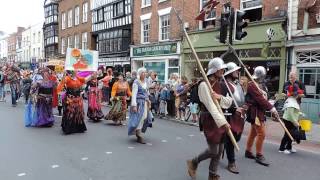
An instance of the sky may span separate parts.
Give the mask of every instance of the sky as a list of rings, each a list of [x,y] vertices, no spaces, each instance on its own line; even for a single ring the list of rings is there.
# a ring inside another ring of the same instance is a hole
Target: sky
[[[26,27],[40,23],[44,22],[44,11],[43,6],[44,0],[0,0],[0,31],[4,31],[8,34],[15,32],[18,26]]]

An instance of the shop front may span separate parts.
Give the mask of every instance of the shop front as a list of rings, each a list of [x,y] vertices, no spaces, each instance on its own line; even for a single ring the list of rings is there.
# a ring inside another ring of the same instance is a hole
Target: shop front
[[[306,97],[302,99],[301,108],[302,106],[302,111],[306,114],[307,118],[310,118],[313,122],[320,123],[320,118],[319,120],[320,114],[320,36],[310,39],[302,37],[303,38],[297,38],[287,44],[293,47],[292,56],[292,60],[290,65],[296,67],[298,72],[299,80],[304,83],[306,92]]]
[[[169,78],[172,73],[180,73],[180,42],[170,42],[164,43],[149,45],[139,46],[131,46],[131,58],[132,70],[138,71],[136,70],[141,67],[145,67],[149,71],[153,71],[157,73],[158,77],[158,81],[162,83],[167,83]]]
[[[123,73],[130,72],[131,68],[130,61],[130,57],[115,57],[111,58],[108,57],[104,58],[99,58],[98,66],[103,66],[105,69],[110,68],[114,69],[112,70],[114,71]]]
[[[255,67],[260,66],[264,66],[267,71],[266,83],[271,96],[281,91],[284,83],[286,71],[286,49],[285,45],[286,39],[286,34],[282,27],[285,25],[285,19],[274,19],[272,20],[267,20],[248,24],[250,25],[244,30],[248,33],[247,37],[240,41],[233,42],[233,46],[235,49],[237,54],[243,62],[251,74],[253,73]],[[227,51],[228,47],[225,45],[220,43],[216,38],[219,34],[219,30],[202,30],[204,31],[190,32],[189,35],[195,49],[205,70],[210,60],[215,57],[219,57]],[[189,79],[193,77],[200,77],[201,75],[189,46],[185,40],[183,43],[183,50],[182,55],[183,59],[182,74],[186,75]],[[234,62],[239,64],[233,54],[228,54],[223,57],[225,62]],[[267,35],[267,30],[271,28],[275,33],[274,35],[270,40]],[[244,71],[242,70],[241,75],[245,75]]]

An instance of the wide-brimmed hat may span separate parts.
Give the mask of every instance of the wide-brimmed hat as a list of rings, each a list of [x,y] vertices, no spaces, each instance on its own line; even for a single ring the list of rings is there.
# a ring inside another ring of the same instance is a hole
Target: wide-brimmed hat
[[[226,64],[224,62],[221,58],[217,57],[212,59],[211,59],[208,65],[207,77],[208,76],[209,76],[215,73],[219,70],[227,68]]]
[[[224,74],[224,76],[226,76],[242,68],[238,66],[233,62],[230,62],[226,64],[227,68],[227,70]]]

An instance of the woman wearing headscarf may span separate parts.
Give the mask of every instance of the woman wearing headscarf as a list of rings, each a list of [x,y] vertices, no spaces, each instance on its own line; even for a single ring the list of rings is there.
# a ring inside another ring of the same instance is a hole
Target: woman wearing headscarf
[[[84,120],[84,113],[83,100],[81,96],[81,87],[85,84],[90,80],[92,79],[92,76],[88,76],[87,78],[79,77],[75,71],[67,71],[67,75],[63,78],[59,85],[57,89],[59,94],[64,87],[66,90],[66,96],[63,104],[64,106],[61,127],[62,125],[62,131],[66,134],[78,133],[82,133],[86,131],[87,129]]]
[[[49,127],[53,126],[54,122],[54,118],[52,109],[53,91],[57,84],[54,82],[50,80],[50,78],[49,69],[45,68],[41,70],[41,72],[43,79],[36,82],[32,85],[32,90],[31,90],[33,97],[33,103],[35,108],[33,114],[32,123],[28,125],[38,127]],[[32,118],[32,115],[28,116]],[[27,123],[26,126],[28,126]]]
[[[131,109],[129,113],[128,131],[128,135],[130,136],[132,135],[136,135],[138,143],[145,144],[145,142],[141,134],[141,133],[145,133],[147,127],[151,127],[152,120],[152,116],[150,110],[151,102],[149,101],[149,97],[148,88],[146,80],[146,69],[141,67],[138,71],[138,78],[134,81],[132,89],[132,94]]]
[[[118,125],[122,125],[122,122],[126,120],[127,102],[128,97],[131,97],[131,90],[130,90],[128,82],[124,80],[124,78],[122,74],[119,74],[117,77],[118,81],[113,84],[111,94],[111,99],[109,100],[113,101],[113,106],[110,111],[106,117],[107,120],[112,120]]]
[[[102,111],[101,108],[100,99],[101,101],[101,91],[98,87],[98,80],[96,76],[94,75],[92,79],[87,83],[89,87],[88,102],[88,109],[87,114],[88,118],[94,121],[95,122],[99,122],[104,116]]]

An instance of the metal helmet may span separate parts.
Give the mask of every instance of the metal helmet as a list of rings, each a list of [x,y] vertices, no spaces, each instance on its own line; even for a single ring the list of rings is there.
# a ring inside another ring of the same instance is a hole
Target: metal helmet
[[[266,74],[266,69],[262,66],[258,66],[254,69],[254,73],[252,77],[254,78],[252,79],[261,79],[265,78]]]
[[[211,59],[208,65],[208,69],[207,76],[211,75],[215,73],[219,70],[224,69],[227,67],[223,60],[221,58],[217,57],[212,59]]]
[[[224,75],[225,76],[232,73],[233,72],[238,70],[242,68],[238,66],[233,62],[230,62],[226,64],[227,68],[227,70]]]

